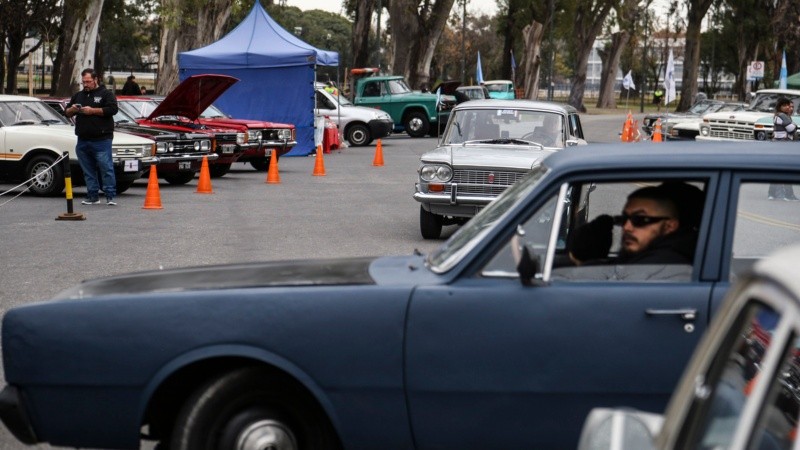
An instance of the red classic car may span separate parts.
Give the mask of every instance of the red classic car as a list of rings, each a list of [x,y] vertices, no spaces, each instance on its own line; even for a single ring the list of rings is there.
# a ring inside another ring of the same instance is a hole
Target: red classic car
[[[232,163],[237,161],[249,149],[258,148],[261,143],[248,141],[248,130],[245,125],[235,124],[209,124],[199,120],[201,113],[226,90],[238,80],[227,75],[194,75],[185,80],[160,102],[146,96],[117,96],[119,108],[136,119],[139,124],[177,132],[196,132],[204,133],[212,137],[212,147],[219,158],[209,163],[211,177],[221,177],[229,171]]]

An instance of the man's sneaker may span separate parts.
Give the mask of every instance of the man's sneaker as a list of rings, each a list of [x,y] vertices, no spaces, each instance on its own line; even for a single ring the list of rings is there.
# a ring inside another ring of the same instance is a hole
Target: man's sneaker
[[[81,204],[86,205],[90,205],[99,204],[101,200],[97,199],[86,199],[82,201]]]
[[[767,199],[771,201],[773,200],[777,200],[776,199],[774,196],[770,195]]]
[[[117,204],[113,199],[109,198],[106,203],[109,206],[116,206]]]

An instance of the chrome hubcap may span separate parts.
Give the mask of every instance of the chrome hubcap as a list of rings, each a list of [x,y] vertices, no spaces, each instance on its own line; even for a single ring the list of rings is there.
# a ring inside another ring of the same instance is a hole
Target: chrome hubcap
[[[361,130],[360,129],[353,131],[351,134],[351,139],[354,144],[361,144],[365,142],[366,140],[366,134]]]
[[[253,423],[243,430],[238,439],[236,449],[239,450],[297,450],[298,448],[295,437],[286,425],[273,420],[262,420]]]
[[[414,118],[409,121],[409,128],[414,131],[419,131],[422,127],[422,120],[418,118]]]

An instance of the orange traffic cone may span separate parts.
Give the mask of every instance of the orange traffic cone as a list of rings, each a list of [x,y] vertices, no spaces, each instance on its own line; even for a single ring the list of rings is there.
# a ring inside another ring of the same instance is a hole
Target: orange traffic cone
[[[384,166],[384,162],[382,148],[382,143],[381,139],[378,139],[377,143],[373,162],[373,166]]]
[[[632,116],[630,110],[623,125],[621,136],[621,142],[631,142],[632,132]]]
[[[631,133],[630,142],[640,142],[641,140],[641,134],[639,130],[639,125],[638,120],[634,120],[631,129]]]
[[[273,149],[271,152],[270,162],[265,183],[272,184],[280,184],[280,179],[277,156],[277,149]]]
[[[196,193],[205,194],[212,194],[212,188],[208,163],[206,156],[203,156],[199,179],[197,186]]]
[[[315,166],[313,172],[313,176],[324,176],[326,175],[325,171],[323,158],[322,154],[323,154],[322,146],[320,144],[317,148]]]
[[[662,137],[662,127],[661,120],[662,119],[658,118],[655,124],[654,129],[652,140],[654,143],[658,143],[662,142],[663,138]]]
[[[163,209],[161,204],[160,193],[156,168],[156,164],[150,167],[150,172],[148,182],[143,209]]]

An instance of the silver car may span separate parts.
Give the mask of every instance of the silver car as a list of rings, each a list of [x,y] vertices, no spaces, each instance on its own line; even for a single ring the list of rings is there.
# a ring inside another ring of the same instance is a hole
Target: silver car
[[[439,239],[443,225],[460,224],[464,223],[511,185],[539,164],[544,157],[567,146],[585,144],[579,116],[576,109],[570,106],[545,102],[521,100],[490,100],[466,101],[453,109],[442,139],[436,149],[422,155],[419,168],[414,199],[421,203],[420,214],[420,231],[425,239]]]

